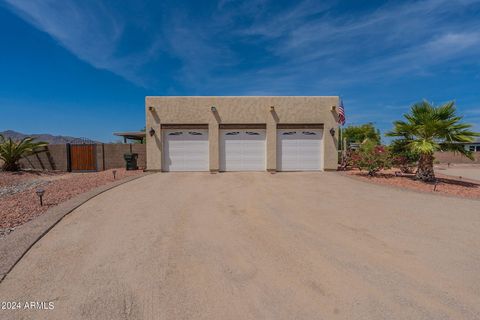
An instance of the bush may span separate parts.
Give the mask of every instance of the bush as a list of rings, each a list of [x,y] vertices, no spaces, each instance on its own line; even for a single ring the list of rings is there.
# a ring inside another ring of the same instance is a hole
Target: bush
[[[400,169],[402,173],[413,173],[419,159],[419,154],[414,152],[408,147],[408,143],[404,140],[395,140],[390,146],[389,150],[391,154],[392,158],[392,164]]]
[[[387,169],[391,167],[391,163],[390,154],[387,148],[383,146],[375,144],[375,141],[367,140],[360,147],[360,149],[352,154],[352,161],[354,166],[363,171],[367,171],[369,176],[374,176],[379,170]]]
[[[19,141],[14,141],[10,138],[6,139],[0,134],[0,160],[3,160],[2,170],[7,171],[18,171],[19,169],[18,161],[23,157],[33,153],[39,148],[47,146],[47,143],[41,142],[34,142],[34,138],[27,137]]]

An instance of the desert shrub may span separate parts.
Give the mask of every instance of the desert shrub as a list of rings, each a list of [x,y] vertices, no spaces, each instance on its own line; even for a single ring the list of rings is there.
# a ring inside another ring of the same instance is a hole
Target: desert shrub
[[[47,143],[41,142],[34,142],[34,138],[27,137],[19,141],[14,141],[10,138],[7,139],[0,135],[0,160],[3,160],[2,170],[7,171],[18,171],[19,169],[18,161],[23,157],[33,153],[39,148],[44,147],[48,144]]]
[[[369,176],[374,176],[379,170],[387,169],[391,167],[391,159],[389,151],[386,147],[381,145],[377,145],[375,141],[367,140],[360,147],[357,151],[352,154],[352,162],[354,166],[363,171],[367,171]]]
[[[396,140],[392,142],[389,148],[391,155],[392,161],[392,165],[399,168],[402,173],[413,173],[419,159],[420,155],[409,148],[407,140]]]

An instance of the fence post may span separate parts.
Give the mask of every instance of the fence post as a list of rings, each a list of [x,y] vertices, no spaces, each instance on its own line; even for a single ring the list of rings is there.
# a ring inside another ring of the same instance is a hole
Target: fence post
[[[66,152],[67,168],[67,172],[71,172],[72,171],[71,166],[71,147],[70,143],[67,143],[66,146]]]
[[[106,170],[105,165],[105,154],[104,143],[102,143],[102,170],[104,171]]]

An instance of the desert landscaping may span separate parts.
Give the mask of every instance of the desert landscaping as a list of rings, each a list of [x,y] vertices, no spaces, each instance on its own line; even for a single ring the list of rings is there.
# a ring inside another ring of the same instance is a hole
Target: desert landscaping
[[[112,182],[130,176],[138,174],[143,171],[127,171],[122,168],[92,173],[74,173],[62,172],[40,171],[0,172],[0,237],[4,236],[12,232],[16,227],[25,223],[47,211],[48,209],[89,190]],[[39,198],[36,194],[37,189],[42,189],[46,192],[43,197],[43,206],[40,205]],[[115,171],[115,179],[112,172]]]
[[[349,176],[354,177],[362,181],[404,189],[413,190],[443,195],[455,196],[476,199],[480,199],[480,179],[476,177],[480,171],[480,165],[458,165],[454,164],[450,166],[445,165],[435,167],[436,177],[437,178],[435,182],[427,184],[421,181],[415,179],[415,174],[411,173],[403,173],[397,168],[382,170],[375,176],[370,176],[365,172],[355,169],[346,171],[345,174]],[[450,174],[444,174],[447,173],[453,172]]]

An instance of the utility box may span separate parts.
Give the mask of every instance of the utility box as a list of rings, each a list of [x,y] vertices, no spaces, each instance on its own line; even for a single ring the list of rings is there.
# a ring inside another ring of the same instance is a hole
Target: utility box
[[[136,153],[127,153],[123,155],[126,163],[126,170],[138,170],[137,162],[138,156],[138,154]]]

